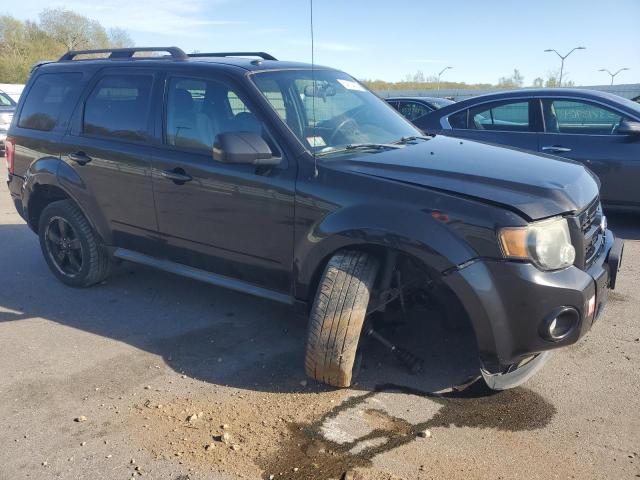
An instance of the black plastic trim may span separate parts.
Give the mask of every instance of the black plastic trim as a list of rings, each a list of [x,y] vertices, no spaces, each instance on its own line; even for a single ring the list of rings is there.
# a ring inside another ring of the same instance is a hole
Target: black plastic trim
[[[157,258],[127,249],[118,248],[113,252],[113,256],[120,259],[149,266],[172,273],[208,283],[240,292],[264,298],[286,304],[291,305],[295,302],[292,296],[266,289],[241,281],[188,266],[163,259]]]

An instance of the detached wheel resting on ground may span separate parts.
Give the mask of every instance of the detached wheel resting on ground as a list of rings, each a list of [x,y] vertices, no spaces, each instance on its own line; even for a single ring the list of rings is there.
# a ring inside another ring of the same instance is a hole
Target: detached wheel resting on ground
[[[58,279],[68,285],[76,287],[86,287],[100,282],[106,278],[110,272],[111,262],[108,253],[79,208],[70,200],[63,200],[50,203],[43,211],[40,217],[38,230],[41,248],[46,261],[51,270]]]
[[[338,387],[347,387],[351,385],[354,365],[358,345],[369,302],[371,292],[379,267],[378,261],[368,253],[356,251],[346,250],[334,255],[329,261],[320,280],[310,315],[306,348],[305,367],[307,375],[321,382]]]

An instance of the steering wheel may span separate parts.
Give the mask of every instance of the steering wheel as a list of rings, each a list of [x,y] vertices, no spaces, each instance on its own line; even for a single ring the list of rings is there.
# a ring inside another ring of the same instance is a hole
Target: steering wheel
[[[329,137],[328,145],[332,145],[334,140],[336,136],[344,127],[350,123],[354,124],[353,125],[353,130],[358,130],[358,124],[352,117],[347,117],[338,124],[332,131]]]

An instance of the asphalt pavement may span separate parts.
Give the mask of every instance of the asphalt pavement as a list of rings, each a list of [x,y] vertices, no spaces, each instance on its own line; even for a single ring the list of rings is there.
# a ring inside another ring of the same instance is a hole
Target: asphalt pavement
[[[477,369],[473,339],[429,322],[412,340],[428,366],[418,377],[409,375],[375,345],[369,348],[357,386],[337,392],[305,379],[303,365],[305,322],[286,307],[139,266],[123,263],[106,283],[87,289],[70,289],[54,279],[42,258],[36,236],[17,215],[2,182],[0,194],[0,479],[116,479],[145,478],[177,480],[255,478],[341,478],[383,479],[472,478],[586,478],[619,479],[640,477],[640,215],[610,215],[609,227],[628,241],[616,292],[590,333],[576,345],[554,353],[544,369],[524,386],[501,394],[435,397],[426,393],[459,383]]]

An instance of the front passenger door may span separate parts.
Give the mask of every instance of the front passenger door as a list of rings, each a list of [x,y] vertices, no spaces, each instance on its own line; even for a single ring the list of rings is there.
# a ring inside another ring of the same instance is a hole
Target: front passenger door
[[[256,115],[255,110],[239,90],[221,80],[212,79],[209,72],[204,78],[169,75],[165,82],[164,107],[161,143],[153,154],[153,183],[159,229],[163,245],[163,255],[172,261],[283,293],[290,293],[293,251],[294,201],[296,162],[285,154]],[[212,145],[217,134],[235,131],[251,131],[262,134],[275,155],[283,158],[276,167],[223,163],[213,160]]]

